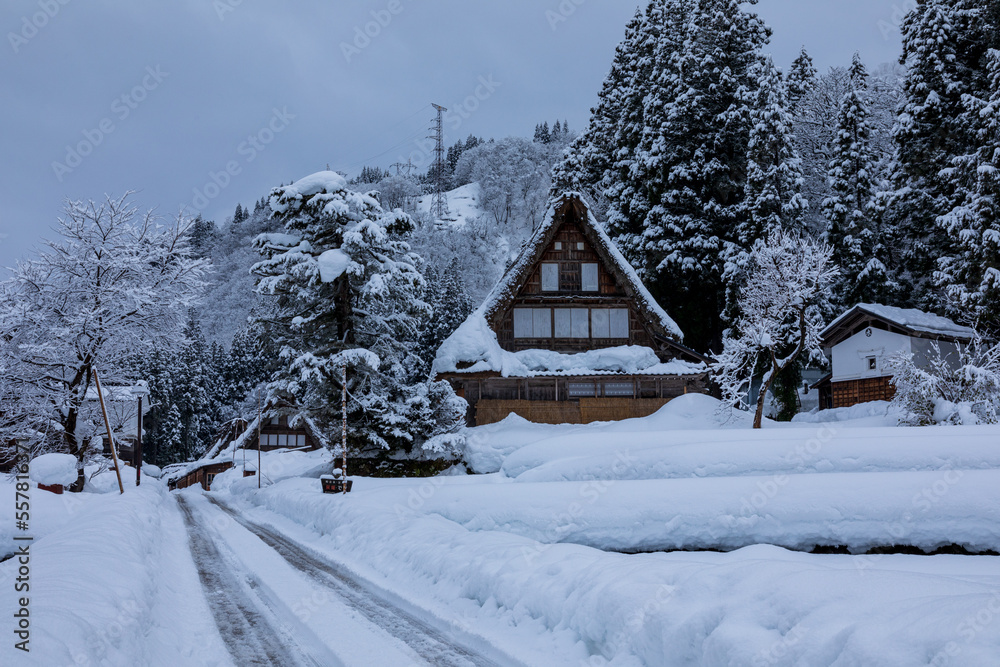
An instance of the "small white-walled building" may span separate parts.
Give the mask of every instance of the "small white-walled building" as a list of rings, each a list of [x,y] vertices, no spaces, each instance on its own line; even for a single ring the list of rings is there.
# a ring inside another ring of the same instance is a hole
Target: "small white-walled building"
[[[958,346],[971,340],[975,334],[971,328],[959,325],[947,318],[918,310],[873,304],[858,304],[841,315],[822,332],[823,346],[832,364],[832,372],[814,385],[819,391],[821,408],[839,408],[876,400],[890,400],[896,392],[885,364],[889,357],[899,352],[912,353],[918,366],[935,355],[934,348],[935,344],[946,357],[957,355]]]

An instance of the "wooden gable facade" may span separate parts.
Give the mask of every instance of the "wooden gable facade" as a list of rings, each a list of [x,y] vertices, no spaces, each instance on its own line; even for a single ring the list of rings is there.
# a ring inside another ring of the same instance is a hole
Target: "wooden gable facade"
[[[440,373],[470,404],[468,423],[480,425],[499,421],[511,413],[542,423],[580,423],[646,416],[680,394],[706,391],[707,377],[702,364],[709,360],[679,344],[680,332],[643,287],[626,261],[596,224],[580,197],[570,194],[555,207],[547,226],[539,231],[481,310],[501,349],[512,354],[534,349],[573,354],[633,346],[651,349],[661,364],[676,360],[689,361],[688,367],[675,366],[673,371],[630,373],[607,371],[571,373],[538,371],[519,378],[494,371],[462,372],[460,365],[452,373]]]

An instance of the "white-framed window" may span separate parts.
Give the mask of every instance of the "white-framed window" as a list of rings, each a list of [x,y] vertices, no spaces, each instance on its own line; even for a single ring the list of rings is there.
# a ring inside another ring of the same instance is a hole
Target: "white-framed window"
[[[595,397],[595,382],[567,382],[567,393],[569,398]]]
[[[594,338],[610,338],[610,313],[609,309],[591,309],[591,336]]]
[[[559,290],[559,263],[543,263],[541,266],[541,278],[542,284],[541,289],[546,292]]]
[[[629,313],[628,309],[622,308],[610,309],[610,337],[624,339],[629,337]]]
[[[552,338],[552,308],[514,308],[514,338]]]
[[[595,292],[599,291],[598,268],[598,264],[594,263],[581,263],[581,269],[582,291],[587,292]]]

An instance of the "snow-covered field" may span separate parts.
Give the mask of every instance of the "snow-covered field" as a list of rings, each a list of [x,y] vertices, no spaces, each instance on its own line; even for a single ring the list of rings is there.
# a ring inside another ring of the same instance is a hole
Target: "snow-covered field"
[[[1000,665],[1000,557],[992,555],[905,555],[872,548],[908,545],[927,551],[956,544],[974,552],[1000,551],[1000,427],[898,428],[883,405],[766,426],[757,433],[746,428],[746,416],[719,414],[710,398],[688,395],[646,419],[582,426],[534,425],[515,418],[467,433],[469,461],[487,474],[414,479],[357,479],[351,495],[322,495],[318,475],[331,464],[329,452],[264,454],[264,489],[237,469],[217,477],[210,495],[362,582],[369,591],[467,646],[477,646],[496,664],[564,665]],[[1,664],[232,664],[199,585],[180,514],[170,494],[153,484],[117,494],[83,494],[72,515],[36,490],[40,511],[51,516],[34,546],[33,649],[29,662],[0,648]],[[380,634],[345,603],[321,599],[303,615],[302,601],[318,588],[196,492],[187,491],[185,501],[253,596],[270,607],[283,627],[317,655],[334,655],[345,664],[421,663],[402,631],[379,654]],[[355,622],[348,642],[323,631]],[[808,553],[816,546],[845,547],[854,555]],[[13,576],[11,561],[0,564],[0,578]],[[13,614],[7,595],[3,615]],[[112,639],[104,628],[120,626]]]

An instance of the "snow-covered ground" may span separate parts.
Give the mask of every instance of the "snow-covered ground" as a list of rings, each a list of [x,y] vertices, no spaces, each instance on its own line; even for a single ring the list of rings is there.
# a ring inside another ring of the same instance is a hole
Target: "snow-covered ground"
[[[333,464],[329,452],[264,453],[262,489],[238,467],[215,478],[212,494],[182,491],[191,533],[213,543],[221,566],[205,566],[203,553],[192,558],[175,496],[152,484],[118,494],[81,494],[80,510],[62,524],[55,520],[33,547],[39,582],[32,614],[42,662],[6,662],[10,647],[0,649],[1,664],[231,664],[225,641],[214,628],[213,607],[198,583],[205,568],[234,573],[231,596],[258,604],[279,634],[293,638],[313,660],[359,664],[435,664],[434,651],[472,651],[488,664],[563,665],[1000,665],[1000,557],[989,555],[905,555],[872,548],[908,545],[929,551],[956,543],[974,552],[1000,551],[1000,427],[895,428],[884,404],[748,430],[746,415],[720,413],[712,399],[688,395],[645,419],[581,426],[536,425],[514,418],[467,433],[469,461],[490,473],[417,479],[357,479],[349,495],[322,495],[318,475]],[[321,572],[333,571],[377,603],[374,610]],[[108,623],[123,625],[112,640],[88,641]],[[855,555],[808,553],[816,545],[845,547]],[[139,610],[124,623],[119,610],[126,601]],[[238,510],[237,522],[209,498]],[[0,564],[0,577],[13,574],[11,561]],[[401,613],[399,623],[374,620]],[[183,618],[165,613],[180,604]]]

